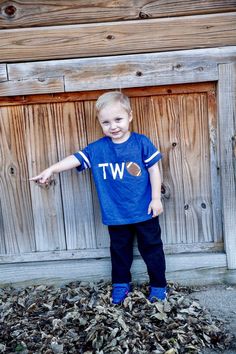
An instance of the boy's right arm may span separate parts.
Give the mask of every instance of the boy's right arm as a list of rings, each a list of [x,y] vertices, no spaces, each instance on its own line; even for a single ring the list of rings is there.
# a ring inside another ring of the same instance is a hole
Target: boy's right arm
[[[38,182],[42,184],[47,183],[50,178],[54,173],[58,173],[64,171],[80,166],[81,163],[80,162],[74,155],[70,155],[57,163],[52,165],[48,168],[43,171],[38,175],[29,179],[32,181]]]

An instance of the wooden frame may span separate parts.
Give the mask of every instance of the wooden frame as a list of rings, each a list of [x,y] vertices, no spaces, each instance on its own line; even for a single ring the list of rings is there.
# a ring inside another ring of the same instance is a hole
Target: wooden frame
[[[225,248],[227,256],[228,269],[236,269],[236,233],[235,229],[236,215],[236,138],[236,63],[232,64],[220,65],[219,68],[218,95],[219,117],[220,150],[221,162],[222,195],[225,243]]]
[[[2,83],[0,78],[0,97],[12,96],[51,93],[81,91],[88,91],[100,89],[118,89],[132,87],[140,87],[151,86],[170,85],[211,81],[217,81],[219,77],[217,65],[236,61],[236,46],[230,47],[207,49],[189,50],[148,54],[143,54],[120,56],[95,58],[31,62],[8,64],[0,64],[0,72],[2,71]]]
[[[110,279],[111,267],[110,258],[94,258],[92,259],[81,259],[59,260],[54,262],[50,261],[31,262],[14,264],[0,264],[0,283],[9,283],[9,278],[11,283],[33,281],[36,283],[49,282],[65,283],[65,281],[80,280],[85,279],[91,281],[97,281],[100,279]],[[225,271],[227,263],[226,255],[222,253],[199,253],[195,254],[188,253],[177,255],[166,255],[167,271],[167,277],[172,281],[179,276],[179,271],[188,271],[189,275],[184,280],[189,283],[192,277],[198,274],[198,278],[202,277],[201,273],[204,274],[204,270],[208,269],[220,269],[221,275],[225,276]],[[147,275],[145,265],[141,258],[135,258],[132,268],[133,279],[140,281],[147,280]],[[205,280],[209,285],[210,281],[208,276]],[[202,285],[202,280],[197,279]],[[196,285],[196,280],[193,284]]]

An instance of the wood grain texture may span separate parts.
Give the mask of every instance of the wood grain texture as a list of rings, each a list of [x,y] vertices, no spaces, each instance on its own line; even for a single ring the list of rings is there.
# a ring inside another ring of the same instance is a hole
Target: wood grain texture
[[[35,251],[36,247],[35,245],[34,222],[32,211],[31,198],[28,177],[28,164],[26,151],[25,130],[25,125],[23,107],[17,106],[15,107],[1,107],[0,112],[0,135],[1,139],[0,150],[0,217],[2,217],[0,224],[1,229],[0,250],[9,254],[14,254]]]
[[[76,69],[70,74],[67,66],[67,72],[64,76],[65,80],[65,91],[68,92],[89,90],[93,90],[98,88],[103,89],[121,89],[131,87],[143,87],[147,85],[152,86],[183,83],[197,82],[214,81],[218,79],[217,64],[212,62],[195,60],[196,58],[184,61],[183,58],[176,60],[177,58],[169,60],[166,58],[157,58],[157,56],[150,53],[149,55],[142,55],[131,58],[119,57],[118,60],[114,57],[112,60],[107,58],[102,59],[98,58],[97,60],[90,58],[91,62],[87,61],[78,65]]]
[[[222,184],[222,199],[225,243],[225,247],[227,256],[228,269],[236,269],[236,242],[235,231],[236,209],[236,167],[235,160],[236,156],[235,151],[236,129],[236,63],[220,65],[219,70],[218,98],[219,114],[220,153],[220,160]]]
[[[105,259],[95,260],[81,260],[76,262],[73,260],[50,262],[35,262],[15,264],[0,264],[0,284],[9,284],[9,279],[11,279],[11,283],[35,281],[35,283],[42,284],[56,282],[60,284],[74,280],[81,280],[96,281],[99,279],[103,279],[110,280],[111,266],[110,259],[106,258]],[[223,253],[206,254],[202,253],[195,254],[187,253],[180,255],[171,255],[166,257],[167,269],[167,277],[169,280],[168,274],[170,272],[174,272],[180,275],[180,271],[193,270],[198,271],[205,270],[205,271],[219,268],[226,267],[226,255]],[[134,260],[132,270],[133,280],[138,281],[147,281],[147,274],[144,262],[139,258]],[[173,278],[169,279],[173,281]]]
[[[149,136],[156,145],[159,146],[164,155],[162,166],[163,181],[165,190],[164,199],[164,208],[166,212],[160,218],[163,231],[163,238],[165,243],[186,243],[209,242],[213,240],[212,216],[210,178],[210,164],[207,104],[206,94],[197,93],[190,95],[171,95],[158,98],[154,97],[140,97],[132,101],[135,118],[133,124],[134,130],[140,132]]]
[[[161,74],[160,84],[163,84],[166,75],[168,75],[167,79],[172,80],[171,83],[175,82],[175,77],[183,76],[183,81],[186,74],[194,76],[194,80],[198,80],[198,75],[204,82],[204,76],[212,73],[213,77],[212,80],[218,80],[218,70],[215,75],[215,65],[222,63],[228,63],[236,60],[236,46],[231,46],[227,47],[222,47],[206,49],[180,50],[182,51],[140,54],[136,54],[108,57],[88,58],[61,60],[55,60],[18,63],[11,63],[7,64],[9,80],[36,79],[48,77],[59,77],[62,75],[67,78],[66,82],[66,86],[76,79],[82,83],[80,87],[77,81],[77,88],[84,86],[87,91],[85,83],[91,88],[98,79],[98,84],[95,90],[102,85],[108,85],[109,76],[114,80],[117,76],[117,88],[120,83],[122,87],[126,81],[134,81],[136,77],[137,82],[145,78],[145,87],[147,80],[158,80]],[[136,75],[140,71],[142,75]]]
[[[179,105],[180,109],[179,113],[180,125],[180,141],[182,158],[184,197],[184,205],[186,225],[186,234],[189,242],[209,242],[213,240],[212,215],[210,172],[209,138],[207,104],[207,94],[199,94],[179,96]]]
[[[103,93],[107,90],[97,90],[95,91],[85,91],[73,93],[59,93],[45,94],[31,95],[8,97],[0,97],[0,106],[6,106],[23,105],[45,103],[64,102],[87,101],[91,100],[95,100]],[[164,95],[172,93],[175,94],[185,94],[197,92],[207,92],[211,90],[215,90],[216,83],[212,82],[207,82],[205,83],[191,83],[183,85],[175,85],[155,86],[139,88],[128,88],[121,90],[130,97],[136,97],[142,95],[143,97],[153,95]]]
[[[31,189],[32,207],[34,219],[36,246],[36,251],[57,250],[61,250],[66,249],[65,233],[64,226],[62,202],[58,176],[55,176],[56,181],[56,185],[48,189],[41,188],[32,181],[30,185]],[[55,119],[53,110],[50,104],[36,105],[29,105],[24,107],[25,112],[28,165],[29,173],[30,177],[36,176],[42,171],[54,163],[58,162],[55,127]]]
[[[236,13],[231,12],[230,13],[190,16],[185,16],[176,18],[156,19],[149,20],[77,25],[44,27],[25,29],[21,29],[1,30],[0,35],[0,58],[1,62],[5,62],[33,60],[40,60],[62,58],[85,57],[150,52],[159,52],[175,50],[211,47],[224,46],[236,45]]]
[[[44,79],[30,79],[19,81],[5,81],[0,83],[0,96],[9,96],[26,95],[43,93],[47,93],[64,92],[64,83],[63,78],[46,78]]]
[[[210,175],[212,199],[212,208],[214,212],[212,214],[212,218],[214,231],[213,233],[215,242],[223,242],[223,224],[222,215],[221,186],[220,165],[219,158],[220,160],[219,151],[220,145],[218,129],[219,129],[219,123],[217,117],[217,107],[216,90],[209,90],[207,94],[208,104],[207,103],[208,109],[209,135],[210,143]]]
[[[150,103],[155,124],[156,125],[155,129],[150,128],[150,136],[153,136],[154,131],[158,132],[160,140],[160,149],[163,154],[162,167],[164,194],[162,192],[163,199],[165,220],[163,224],[163,230],[165,234],[166,243],[171,244],[187,242],[186,239],[186,231],[183,207],[184,202],[183,197],[183,175],[181,166],[180,135],[179,119],[178,96],[174,95],[164,95],[166,96],[158,97],[152,96]],[[157,139],[153,139],[154,143]]]
[[[131,98],[134,114],[132,129],[149,136],[165,155],[160,165],[164,181],[165,191],[164,195],[165,213],[160,217],[166,249],[170,252],[187,252],[190,248],[194,252],[200,251],[221,250],[219,243],[214,242],[214,230],[209,227],[210,203],[207,198],[211,198],[210,172],[210,141],[207,115],[209,100],[207,99],[209,92],[215,92],[215,83],[201,83],[195,84],[127,89],[123,91]],[[97,256],[107,256],[109,241],[107,228],[102,225],[99,205],[94,185],[87,170],[79,175],[75,171],[64,173],[56,177],[56,186],[48,190],[43,190],[33,184],[31,186],[36,247],[38,260],[44,260],[52,254],[52,259],[60,259],[59,254],[67,260],[73,251],[73,258],[92,253],[94,258],[94,250],[98,248]],[[33,176],[46,167],[101,137],[102,133],[95,112],[95,100],[104,91],[94,91],[85,93],[63,94],[32,96],[11,100],[10,105],[2,109],[14,110],[23,107],[25,124],[24,135],[28,163],[29,175]],[[185,226],[188,222],[184,208],[187,197],[197,217],[193,230]],[[211,115],[211,125],[215,127],[216,113],[212,108]],[[206,205],[205,212],[199,211],[199,197]],[[211,105],[215,104],[215,96],[211,97]],[[17,258],[27,260],[27,254]],[[185,169],[191,172],[186,176]],[[6,245],[2,244],[3,253]],[[41,251],[49,252],[43,255]],[[186,163],[187,167],[182,166]]]
[[[63,212],[65,227],[67,249],[84,249],[95,248],[96,244],[94,224],[94,219],[91,190],[90,176],[87,172],[79,173],[75,169],[60,174],[61,187],[63,206]],[[55,120],[55,128],[57,141],[58,157],[59,160],[81,149],[87,145],[85,121],[86,122],[83,102],[57,103],[53,104],[53,113]]]
[[[0,64],[0,82],[8,80],[7,73],[7,68],[6,64]]]
[[[107,227],[101,223],[102,218],[101,217],[101,212],[99,202],[95,185],[93,179],[91,178],[92,201],[92,205],[94,217],[94,224],[96,235],[97,248],[109,248],[110,240]],[[87,136],[87,143],[90,143],[102,137],[103,135],[101,128],[98,121],[96,117],[95,104],[95,100],[88,100],[84,102],[84,109],[86,120],[85,120]]]
[[[0,199],[0,255],[6,254],[5,235],[4,237],[5,233],[3,219],[2,207],[2,203]]]
[[[68,260],[90,259],[97,258],[105,258],[110,257],[110,253],[109,249],[107,245],[103,247],[98,245],[98,248],[91,249],[77,249],[69,250],[36,252],[30,253],[30,252],[19,254],[0,254],[0,264],[18,262],[16,263],[24,262],[45,261]],[[224,247],[223,243],[217,243],[214,242],[210,243],[186,244],[164,244],[164,250],[166,255],[189,253],[219,252],[217,253],[223,252]],[[140,254],[137,247],[134,247],[133,252],[135,256],[139,256]],[[109,235],[106,236],[109,238]]]
[[[43,26],[84,23],[112,21],[121,21],[131,19],[139,19],[190,15],[193,14],[211,13],[231,11],[235,11],[236,4],[236,0],[199,0],[201,1],[185,0],[180,1],[172,0],[162,1],[139,0],[137,1],[133,0],[129,1],[121,0],[117,2],[105,0],[101,1],[97,0],[90,0],[89,2],[84,0],[61,0],[56,2],[52,0],[42,0],[39,2],[33,2],[29,0],[16,0],[11,1],[0,1],[0,28],[9,28],[24,27]]]

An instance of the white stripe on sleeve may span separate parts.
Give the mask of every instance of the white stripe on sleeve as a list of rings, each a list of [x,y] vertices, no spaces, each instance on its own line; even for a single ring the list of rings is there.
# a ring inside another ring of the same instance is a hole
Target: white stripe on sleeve
[[[77,152],[82,156],[89,168],[91,168],[91,165],[89,160],[86,156],[82,151]]]
[[[149,162],[156,156],[161,152],[157,151],[147,159],[143,161],[145,162],[143,163],[148,163]]]

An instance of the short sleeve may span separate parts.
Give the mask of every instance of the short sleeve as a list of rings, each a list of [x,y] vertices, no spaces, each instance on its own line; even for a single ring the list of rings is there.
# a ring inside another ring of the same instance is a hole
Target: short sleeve
[[[142,139],[143,155],[143,161],[147,169],[151,167],[162,158],[162,154],[160,152],[150,140],[150,139],[145,136],[144,135]]]
[[[82,164],[76,168],[79,172],[89,168],[91,168],[90,156],[89,152],[89,148],[88,146],[82,150],[79,151],[73,154],[80,162]]]

